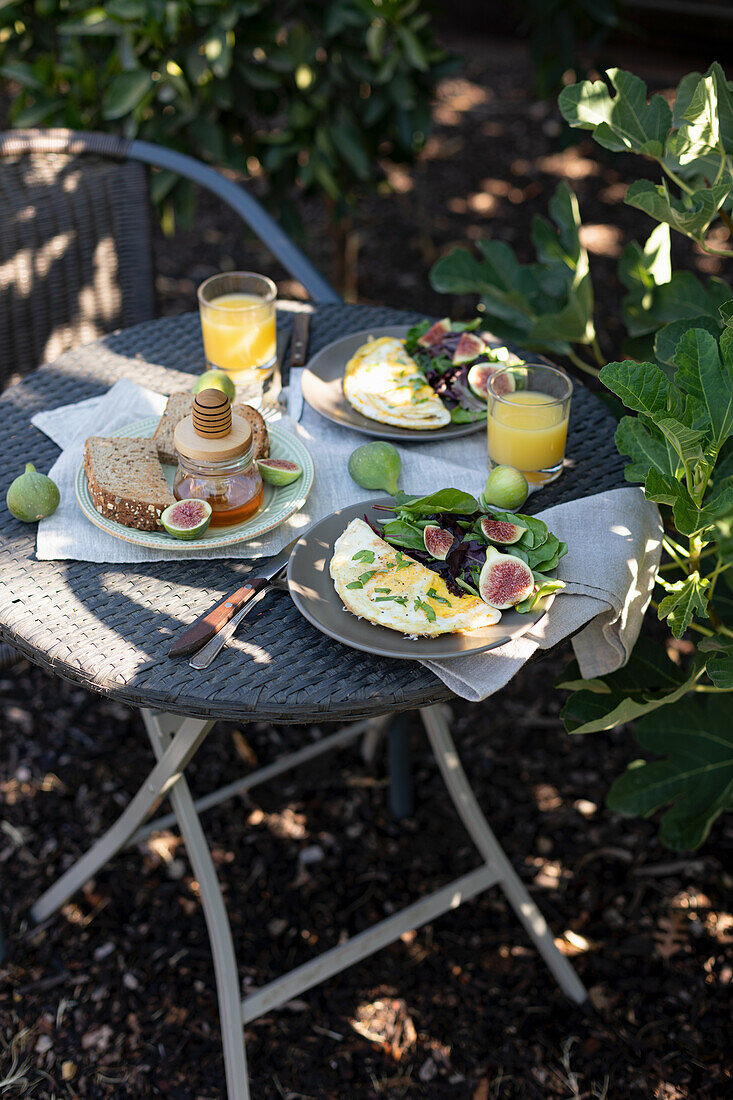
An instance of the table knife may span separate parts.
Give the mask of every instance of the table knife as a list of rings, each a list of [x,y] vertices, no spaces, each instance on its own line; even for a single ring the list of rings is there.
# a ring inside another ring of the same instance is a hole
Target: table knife
[[[311,316],[309,312],[295,313],[292,329],[289,364],[289,368],[302,366],[306,363],[308,348]]]
[[[282,368],[290,341],[291,331],[278,330],[277,334],[276,347],[276,361],[267,391],[263,398],[263,404],[266,409],[276,409],[283,404],[281,393],[282,389]]]
[[[300,536],[296,536],[281,552],[259,565],[255,575],[249,579],[245,585],[238,589],[183,631],[175,639],[169,651],[169,656],[176,657],[191,654],[200,649],[224,627],[236,613],[270,582],[286,565]]]
[[[249,614],[251,610],[267,593],[271,588],[280,590],[289,591],[286,576],[287,567],[283,566],[279,573],[258,590],[252,598],[230,619],[228,623],[188,660],[190,667],[200,670],[207,668],[213,661],[222,649],[234,635],[241,621]]]

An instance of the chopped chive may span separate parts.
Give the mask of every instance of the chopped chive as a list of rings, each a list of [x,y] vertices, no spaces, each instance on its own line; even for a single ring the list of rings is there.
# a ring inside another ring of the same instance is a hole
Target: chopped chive
[[[439,595],[434,588],[430,588],[427,593],[428,597],[435,599],[437,603],[438,602],[451,606],[449,600]]]
[[[375,556],[374,552],[367,549],[365,549],[358,552],[352,557],[351,561],[360,561],[371,564],[374,560]]]
[[[367,583],[379,570],[374,569],[376,570],[366,571],[359,576],[359,581],[363,584]]]
[[[391,589],[387,587],[377,587],[376,589],[375,587],[375,592],[380,593],[390,593]]]
[[[346,585],[347,589],[363,589],[363,583],[359,580],[350,582]]]

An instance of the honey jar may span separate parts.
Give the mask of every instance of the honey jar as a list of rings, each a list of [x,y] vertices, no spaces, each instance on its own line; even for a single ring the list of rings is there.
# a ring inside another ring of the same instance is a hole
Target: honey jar
[[[210,525],[214,527],[232,526],[251,518],[262,507],[264,492],[263,482],[253,458],[253,440],[251,427],[245,419],[233,414],[228,397],[218,389],[205,389],[195,397],[192,414],[179,422],[173,435],[178,459],[178,465],[173,484],[173,493],[177,500],[194,498],[207,501],[212,509]]]

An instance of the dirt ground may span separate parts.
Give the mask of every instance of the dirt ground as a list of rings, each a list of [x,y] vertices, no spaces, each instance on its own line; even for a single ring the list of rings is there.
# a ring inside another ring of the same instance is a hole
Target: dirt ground
[[[701,853],[676,855],[658,845],[654,823],[624,820],[603,808],[608,784],[636,754],[629,729],[582,738],[566,736],[558,718],[562,699],[552,686],[570,650],[525,669],[491,706],[455,702],[451,724],[463,762],[496,833],[590,991],[590,1006],[576,1010],[561,996],[496,890],[485,894],[246,1028],[253,1096],[258,1100],[414,1100],[717,1100],[730,1095],[731,889],[733,827],[721,821]],[[139,715],[22,664],[0,675],[0,918],[8,939],[8,958],[0,974],[0,1096],[40,1098],[218,1100],[225,1096],[213,972],[196,883],[176,834],[163,833],[120,857],[52,920],[34,930],[26,917],[32,900],[115,818],[151,765]],[[468,60],[465,70],[440,86],[434,135],[415,171],[389,168],[393,194],[363,202],[357,221],[359,298],[440,313],[472,304],[447,302],[430,291],[426,270],[445,247],[490,234],[511,242],[528,259],[529,222],[563,177],[578,189],[600,307],[601,342],[610,356],[618,347],[616,258],[628,235],[644,238],[651,225],[621,201],[638,162],[605,155],[589,142],[562,151],[555,108],[533,102],[528,60],[516,44],[453,41]],[[452,814],[417,719],[413,718],[417,803],[413,818],[397,824],[389,814],[384,761],[368,767],[356,749],[331,756],[208,813],[204,820],[228,903],[245,987],[252,989],[477,864],[467,837]],[[242,239],[229,216],[204,201],[194,231],[156,242],[161,313],[193,308],[198,281],[220,268],[255,267],[281,276],[260,247]],[[218,725],[188,771],[192,786],[199,793],[320,734],[315,728]],[[314,203],[308,207],[308,250],[323,271],[331,264],[326,223]],[[643,60],[635,67],[661,88],[675,84],[680,73]],[[677,243],[678,261],[712,273],[716,264]]]

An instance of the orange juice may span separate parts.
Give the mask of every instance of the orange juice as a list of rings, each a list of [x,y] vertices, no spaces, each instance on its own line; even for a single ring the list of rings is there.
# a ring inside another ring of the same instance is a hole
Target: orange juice
[[[206,358],[211,366],[226,371],[237,383],[237,375],[272,366],[276,355],[276,328],[274,304],[254,294],[230,293],[221,296],[210,302],[201,303],[201,322]]]
[[[536,483],[549,479],[538,472],[558,469],[564,459],[569,415],[569,402],[559,402],[547,393],[526,390],[506,394],[490,403],[487,423],[489,456],[493,464],[512,466],[522,471],[530,482]]]

